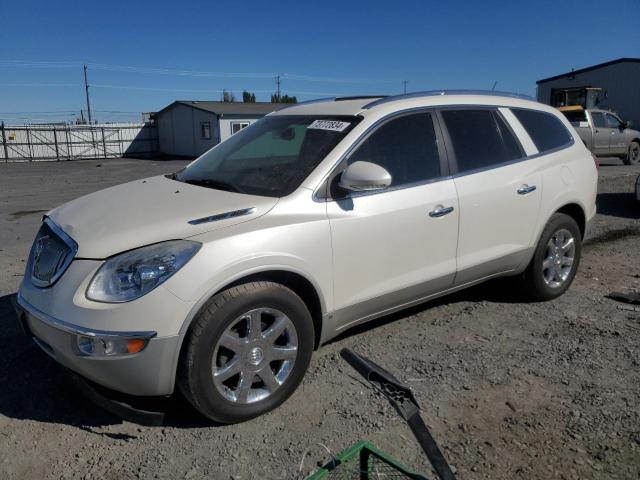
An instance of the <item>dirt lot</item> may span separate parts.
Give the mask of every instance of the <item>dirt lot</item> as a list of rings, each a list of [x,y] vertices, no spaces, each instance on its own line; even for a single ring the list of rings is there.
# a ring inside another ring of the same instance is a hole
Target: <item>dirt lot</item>
[[[613,290],[640,290],[640,208],[631,194],[640,167],[623,167],[616,161],[605,162],[601,170],[598,216],[589,235],[577,279],[566,295],[549,303],[520,303],[504,282],[496,281],[378,321],[354,331],[316,352],[302,387],[277,411],[248,423],[226,427],[210,426],[179,401],[174,402],[167,426],[155,428],[126,423],[100,410],[75,392],[60,368],[20,333],[8,301],[20,283],[25,258],[43,211],[83,194],[127,180],[177,170],[184,162],[114,160],[59,163],[0,165],[0,351],[3,357],[0,367],[0,477],[12,479],[69,478],[175,478],[196,479],[301,478],[299,467],[304,451],[309,451],[301,472],[308,473],[327,455],[320,443],[337,452],[364,438],[429,476],[430,469],[407,428],[385,401],[364,386],[337,355],[346,346],[371,357],[412,386],[423,407],[423,415],[461,479],[602,478],[639,478],[640,469],[640,310],[604,297]]]

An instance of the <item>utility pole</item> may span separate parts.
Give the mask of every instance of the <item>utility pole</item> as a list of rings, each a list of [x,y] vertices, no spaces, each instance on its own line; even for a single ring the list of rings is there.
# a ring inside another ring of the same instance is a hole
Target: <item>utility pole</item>
[[[89,124],[93,123],[92,122],[91,109],[90,105],[89,88],[87,77],[87,64],[83,65],[84,73],[84,81],[86,97],[87,111]]]
[[[408,82],[407,80],[403,80],[403,93],[406,94],[407,92],[407,86]]]
[[[277,93],[276,94],[278,102],[280,102],[281,96],[281,91],[280,87],[281,79],[280,81],[281,76],[279,75],[278,75],[275,77],[277,89]]]

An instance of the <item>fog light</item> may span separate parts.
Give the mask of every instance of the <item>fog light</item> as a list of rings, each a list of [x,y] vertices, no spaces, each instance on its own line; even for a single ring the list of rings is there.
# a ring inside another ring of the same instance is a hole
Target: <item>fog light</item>
[[[98,357],[125,355],[137,353],[141,352],[146,347],[148,339],[117,337],[103,337],[97,336],[93,337],[79,336],[77,339],[77,345],[79,350],[82,355]]]

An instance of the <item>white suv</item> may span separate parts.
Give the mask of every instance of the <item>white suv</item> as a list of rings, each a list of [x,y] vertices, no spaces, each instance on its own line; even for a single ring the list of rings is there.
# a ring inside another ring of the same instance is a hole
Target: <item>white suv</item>
[[[354,325],[497,276],[517,275],[532,299],[549,300],[567,290],[577,271],[586,226],[595,213],[597,171],[593,158],[566,119],[555,109],[514,95],[471,92],[428,92],[383,98],[340,98],[300,104],[271,114],[223,142],[175,174],[135,181],[79,198],[48,213],[34,243],[18,298],[23,325],[38,344],[61,364],[106,388],[136,396],[170,395],[177,386],[202,414],[221,423],[240,422],[275,408],[290,396],[302,379],[314,349]]]

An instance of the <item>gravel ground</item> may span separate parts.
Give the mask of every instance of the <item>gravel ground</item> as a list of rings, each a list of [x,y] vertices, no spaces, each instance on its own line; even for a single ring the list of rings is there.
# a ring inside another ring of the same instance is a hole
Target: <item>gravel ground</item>
[[[128,180],[176,170],[185,163],[179,161],[107,160],[58,163],[0,165],[0,350],[4,357],[0,365],[0,477],[9,479],[74,478],[173,478],[196,479],[301,478],[328,456],[321,443],[335,453],[364,438],[430,477],[430,468],[409,431],[385,400],[366,387],[339,357],[340,349],[350,347],[386,367],[413,388],[423,408],[423,415],[460,479],[603,478],[639,478],[640,470],[640,309],[605,298],[612,290],[640,290],[640,209],[631,192],[640,167],[624,167],[614,160],[602,163],[597,216],[587,240],[579,273],[571,289],[560,299],[545,303],[521,303],[505,281],[494,281],[358,328],[316,352],[304,382],[291,399],[275,412],[238,426],[211,426],[178,399],[169,404],[171,411],[166,427],[141,427],[105,413],[78,394],[58,366],[21,335],[8,301],[20,283],[26,255],[43,211],[80,195]],[[301,474],[298,469],[305,451],[306,457]]]

